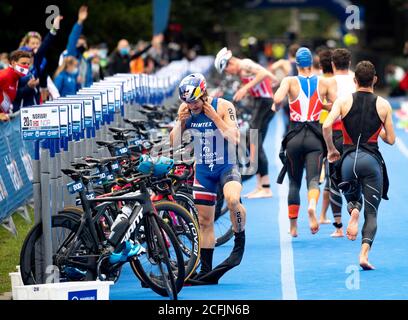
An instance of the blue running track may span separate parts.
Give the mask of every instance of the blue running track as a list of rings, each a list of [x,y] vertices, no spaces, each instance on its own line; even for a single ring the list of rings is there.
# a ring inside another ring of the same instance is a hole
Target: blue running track
[[[335,227],[331,225],[322,225],[316,236],[310,233],[306,208],[307,204],[306,190],[304,185],[302,191],[298,238],[293,239],[288,235],[289,225],[287,215],[287,177],[282,187],[274,183],[281,166],[278,156],[283,129],[282,114],[278,114],[271,122],[265,144],[269,159],[269,166],[274,197],[267,199],[243,200],[247,210],[246,251],[241,265],[233,269],[223,277],[218,285],[190,287],[184,287],[179,296],[179,300],[279,300],[283,299],[316,300],[360,299],[365,300],[408,299],[408,214],[406,201],[408,200],[408,133],[402,130],[397,130],[398,141],[393,147],[381,143],[380,147],[388,167],[390,182],[389,201],[381,201],[378,220],[378,230],[370,256],[370,261],[377,269],[373,271],[361,271],[358,265],[358,258],[361,242],[361,228],[364,215],[360,215],[359,235],[356,241],[349,241],[346,237],[335,239],[329,237]],[[114,300],[168,300],[147,289],[141,288],[140,283],[128,266],[126,265],[118,282],[111,287],[110,298]],[[214,266],[225,259],[232,250],[232,241],[216,249],[214,257]],[[245,183],[243,194],[252,190],[256,184],[254,178]],[[349,218],[343,207],[344,232]],[[328,218],[333,219],[329,208]]]

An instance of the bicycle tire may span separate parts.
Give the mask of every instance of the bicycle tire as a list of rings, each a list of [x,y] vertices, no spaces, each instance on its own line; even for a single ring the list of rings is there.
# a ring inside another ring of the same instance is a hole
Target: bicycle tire
[[[177,203],[166,201],[160,201],[153,204],[161,217],[164,218],[167,223],[172,229],[178,241],[183,253],[183,257],[185,261],[185,280],[188,280],[194,273],[200,261],[200,248],[201,248],[198,223],[184,207]],[[177,217],[177,221],[174,222],[169,212],[172,212]]]
[[[154,247],[156,241],[158,242],[158,246],[164,256],[164,261],[167,271],[172,270],[168,273],[170,276],[170,287],[173,287],[170,294],[169,292],[169,288],[163,285],[157,276],[152,276],[150,272],[146,271],[141,261],[141,257],[136,257],[130,261],[131,267],[137,277],[155,292],[164,297],[172,296],[173,299],[177,299],[177,295],[181,290],[184,283],[185,269],[182,251],[178,245],[178,241],[171,228],[158,216],[149,216],[155,218],[148,221],[151,229],[150,234],[146,234],[146,230],[144,230],[145,235],[145,239],[150,239],[150,244],[147,244],[147,254],[151,259],[152,252],[148,252]],[[163,231],[164,229],[165,234],[172,244],[172,247],[175,252],[175,261],[170,259],[168,255],[169,251],[165,243]],[[175,276],[172,265],[172,261],[175,264],[177,277]],[[173,285],[172,278],[174,279],[174,287]],[[161,269],[160,273],[164,273]],[[166,275],[162,275],[166,279]],[[150,258],[149,261],[151,263]]]
[[[99,241],[104,242],[109,238],[113,221],[111,215],[111,210],[106,210],[100,217],[96,223],[95,227],[96,227],[97,236],[99,237]],[[122,270],[122,266],[116,266],[113,269],[111,265],[106,265],[98,260],[98,265],[97,270],[102,270],[105,276],[104,281],[112,281],[116,283],[120,277]],[[69,215],[76,219],[80,220],[83,214],[83,210],[76,207],[68,206],[63,208],[63,210],[59,211],[58,214],[62,214]],[[104,269],[105,265],[107,267]],[[106,208],[109,209],[109,207]]]
[[[215,246],[217,247],[222,245],[226,243],[233,238],[234,233],[233,228],[231,225],[230,227],[225,233],[220,236],[216,238],[216,241]]]
[[[42,236],[43,234],[42,223],[38,223],[30,230],[25,239],[20,254],[20,267],[22,280],[25,285],[38,284],[46,282],[44,279],[45,274],[39,273],[42,271],[36,269],[36,264],[41,263],[41,254],[39,250],[39,246],[42,246]],[[62,227],[66,228],[69,232],[63,239],[62,243],[55,252],[57,252],[62,249],[63,244],[69,244],[78,229],[80,223],[78,219],[67,214],[60,214],[51,217],[51,228],[60,228]],[[88,231],[84,230],[79,239],[85,248],[92,251],[92,238]],[[53,264],[56,265],[61,273],[61,267],[55,260],[55,256],[53,251]],[[95,278],[95,275],[87,271],[87,280]],[[54,229],[55,235],[57,233]]]
[[[178,191],[174,196],[175,201],[186,209],[195,220],[198,226],[199,223],[198,212],[198,211],[194,203],[194,201],[192,196],[193,195],[185,192]]]

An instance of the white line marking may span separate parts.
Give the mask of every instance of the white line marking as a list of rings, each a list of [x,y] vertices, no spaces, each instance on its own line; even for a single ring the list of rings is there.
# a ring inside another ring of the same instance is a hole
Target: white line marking
[[[396,145],[400,151],[404,156],[408,158],[408,149],[407,147],[400,138],[396,137],[396,141],[395,139]]]
[[[292,238],[288,233],[290,226],[287,211],[288,180],[287,176],[281,185],[278,184],[279,208],[279,216],[278,221],[279,225],[281,257],[281,273],[282,295],[282,300],[297,300],[297,294],[295,278],[294,264],[292,242]],[[275,134],[275,164],[278,170],[283,166],[278,156],[280,150],[281,142],[284,131],[284,125],[282,113],[278,113],[277,116],[277,128]]]

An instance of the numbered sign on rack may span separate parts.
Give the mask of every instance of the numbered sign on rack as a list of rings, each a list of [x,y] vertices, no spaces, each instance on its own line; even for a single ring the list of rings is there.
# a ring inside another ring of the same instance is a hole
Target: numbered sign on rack
[[[81,133],[82,129],[82,104],[80,103],[73,103],[72,106],[71,113],[72,119],[73,133]]]
[[[85,122],[85,126],[86,128],[90,128],[94,126],[94,109],[93,100],[87,99],[85,99],[83,100],[84,104],[84,108]]]
[[[61,136],[64,137],[68,137],[69,135],[69,116],[70,116],[69,112],[70,110],[68,105],[63,105],[65,106],[60,106],[60,128]]]
[[[60,114],[58,106],[50,106],[45,105],[41,106],[34,106],[21,109],[21,123],[22,135],[24,140],[51,139],[56,138],[60,138]]]

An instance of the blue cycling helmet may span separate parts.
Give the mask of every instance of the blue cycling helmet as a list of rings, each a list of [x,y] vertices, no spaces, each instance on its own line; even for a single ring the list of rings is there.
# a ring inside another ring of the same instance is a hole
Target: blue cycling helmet
[[[313,61],[312,53],[311,52],[308,48],[305,47],[301,47],[297,50],[296,55],[296,65],[302,68],[310,67],[312,65]]]
[[[205,93],[206,89],[206,81],[204,77],[201,73],[193,73],[184,78],[180,83],[179,88],[179,95],[180,99],[187,103],[191,103],[196,101]]]

